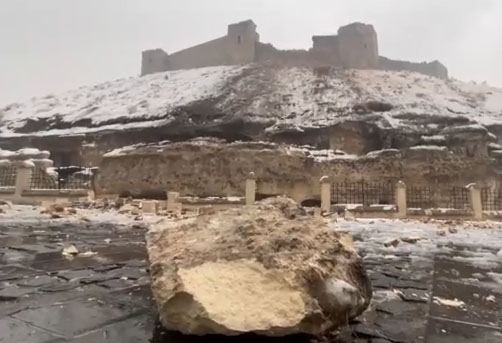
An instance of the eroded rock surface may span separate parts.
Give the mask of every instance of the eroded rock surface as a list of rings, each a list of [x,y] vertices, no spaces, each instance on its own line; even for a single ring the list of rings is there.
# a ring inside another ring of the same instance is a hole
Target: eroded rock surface
[[[272,336],[277,336],[298,333],[317,334],[345,323],[365,310],[371,298],[371,287],[360,260],[346,237],[329,229],[323,219],[308,215],[290,199],[275,198],[262,201],[257,206],[237,208],[212,214],[162,223],[153,228],[148,234],[147,243],[151,267],[152,289],[163,325],[170,330],[199,335],[216,333],[230,335],[252,332]]]
[[[243,196],[245,181],[250,171],[254,171],[257,179],[257,193],[268,196],[284,194],[300,202],[309,199],[319,199],[319,179],[326,174],[333,183],[366,181],[371,182],[389,182],[394,183],[400,180],[409,185],[434,184],[436,188],[444,186],[448,192],[451,185],[467,185],[474,180],[485,181],[487,186],[498,180],[496,171],[485,159],[467,158],[451,153],[443,148],[432,146],[422,146],[411,149],[399,150],[395,149],[376,151],[363,156],[343,155],[336,155],[336,151],[315,149],[263,142],[241,142],[227,143],[213,139],[202,138],[186,142],[147,144],[125,147],[106,154],[96,180],[96,192],[104,194],[120,194],[124,196],[155,198],[165,197],[165,190],[175,190],[183,196],[192,195],[203,197],[212,197]]]

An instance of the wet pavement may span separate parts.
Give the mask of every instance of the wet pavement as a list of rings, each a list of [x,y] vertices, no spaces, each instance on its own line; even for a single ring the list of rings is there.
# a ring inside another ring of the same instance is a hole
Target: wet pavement
[[[395,342],[468,343],[502,343],[502,249],[502,225],[494,225],[493,229],[459,228],[437,224],[428,225],[420,223],[383,220],[360,220],[356,222],[340,222],[342,230],[351,232],[354,236],[356,247],[363,257],[374,288],[374,298],[370,310],[357,319],[359,323],[352,326],[352,337],[366,339],[370,338],[370,342]],[[388,242],[398,239],[395,247]]]
[[[18,222],[15,214],[0,221],[0,342],[147,342],[152,336],[154,325],[144,242],[144,229],[137,225],[100,222],[89,222],[81,220],[55,220],[36,218],[36,210],[24,209],[18,216],[30,218]],[[74,257],[63,256],[62,249],[71,244],[75,245],[81,254]]]
[[[502,255],[497,247],[497,240],[502,241],[502,230],[474,230],[469,245],[461,245],[466,240],[461,233],[444,237],[437,235],[437,228],[423,227],[409,234],[422,234],[421,240],[412,244],[401,241],[396,247],[385,243],[397,233],[418,228],[419,224],[382,221],[341,222],[337,224],[340,229],[354,233],[356,247],[363,257],[374,287],[374,300],[369,310],[337,335],[333,334],[323,338],[299,336],[282,338],[264,338],[251,335],[238,337],[192,337],[164,331],[156,322],[155,308],[150,295],[144,238],[145,227],[132,220],[116,219],[113,215],[101,217],[86,213],[87,218],[66,218],[55,220],[39,215],[39,209],[19,207],[0,217],[0,342],[121,342],[278,342],[361,342],[372,343],[395,342],[502,342],[502,284]],[[64,257],[61,250],[71,244],[77,247],[80,254],[74,257]]]

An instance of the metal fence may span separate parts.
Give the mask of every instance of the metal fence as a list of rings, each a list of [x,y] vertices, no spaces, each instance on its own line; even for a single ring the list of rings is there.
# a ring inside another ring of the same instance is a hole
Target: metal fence
[[[469,191],[467,188],[459,186],[443,187],[441,189],[429,186],[408,186],[406,190],[407,194],[407,208],[414,208],[428,209],[433,208],[443,208],[458,209],[462,210],[471,208]]]
[[[16,167],[12,166],[4,166],[0,167],[0,187],[15,187],[15,186],[17,171]]]
[[[333,186],[333,204],[362,204],[363,206],[395,204],[395,185],[389,182],[383,183],[368,183],[364,181],[349,183],[350,182],[335,183]]]
[[[430,186],[411,186],[413,187],[408,186],[406,189],[406,193],[407,207],[410,208],[431,208],[435,207],[434,195],[432,190]]]
[[[60,167],[54,169],[54,175],[48,174],[44,169],[37,167],[33,170],[33,172],[30,184],[30,189],[62,190],[85,190],[92,189],[94,174],[93,170],[91,168],[81,167],[75,167]]]
[[[449,208],[458,209],[467,209],[465,210],[471,209],[470,192],[465,186],[463,187],[455,186],[450,189],[449,203],[448,206]]]
[[[502,211],[502,189],[500,189],[496,191],[489,188],[482,188],[481,193],[482,207],[484,211]]]

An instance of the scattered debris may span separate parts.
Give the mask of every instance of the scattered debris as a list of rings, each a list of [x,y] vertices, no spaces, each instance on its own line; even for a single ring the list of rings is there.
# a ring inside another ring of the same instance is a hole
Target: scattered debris
[[[496,297],[493,295],[489,295],[491,296],[486,297],[486,301],[496,303]]]
[[[404,243],[414,244],[423,239],[424,238],[416,236],[412,236],[410,237],[400,237],[401,241],[406,242]]]
[[[392,247],[397,247],[399,245],[400,241],[398,239],[394,239],[389,241],[388,241],[384,243],[384,246],[387,247],[394,246]]]
[[[438,297],[434,297],[433,300],[433,302],[439,305],[442,305],[452,307],[464,307],[465,305],[466,304],[462,301],[457,299],[446,299]]]
[[[79,250],[73,245],[71,245],[63,249],[62,253],[64,256],[73,257],[79,254]]]
[[[97,255],[97,252],[91,251],[88,251],[78,254],[79,256],[84,257],[88,257],[92,256]]]

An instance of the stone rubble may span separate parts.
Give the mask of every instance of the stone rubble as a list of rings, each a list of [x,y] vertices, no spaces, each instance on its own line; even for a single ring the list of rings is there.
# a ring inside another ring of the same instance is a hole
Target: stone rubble
[[[279,336],[301,333],[317,335],[334,328],[342,326],[365,310],[371,300],[371,286],[359,258],[348,239],[330,229],[323,218],[309,215],[292,200],[284,198],[266,199],[254,206],[246,206],[194,217],[167,221],[156,225],[146,234],[153,294],[156,300],[161,321],[167,329],[195,335],[213,334],[236,335],[250,332],[268,336]]]

